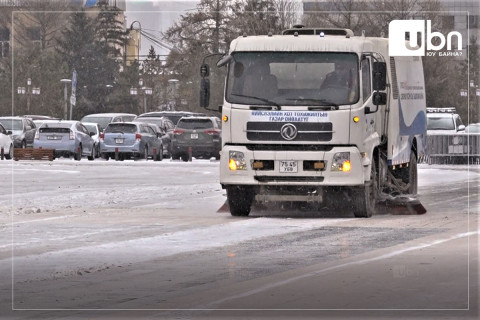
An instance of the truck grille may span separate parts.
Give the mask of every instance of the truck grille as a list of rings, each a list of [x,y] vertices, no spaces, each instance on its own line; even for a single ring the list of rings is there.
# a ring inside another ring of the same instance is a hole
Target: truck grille
[[[332,123],[318,123],[296,122],[292,122],[288,124],[294,125],[298,132],[295,138],[288,141],[330,141],[332,138]],[[281,127],[287,123],[267,122],[247,122],[247,139],[254,141],[286,141],[281,134]]]

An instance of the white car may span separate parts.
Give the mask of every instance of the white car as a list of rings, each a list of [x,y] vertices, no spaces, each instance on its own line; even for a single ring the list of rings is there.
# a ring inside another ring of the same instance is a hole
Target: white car
[[[3,148],[3,153],[5,158],[8,159],[12,159],[13,157],[13,152],[14,148],[11,133],[8,133],[6,129],[4,128],[2,124],[0,124],[0,153]]]
[[[427,134],[450,134],[464,131],[465,128],[460,117],[456,112],[455,108],[427,108]]]

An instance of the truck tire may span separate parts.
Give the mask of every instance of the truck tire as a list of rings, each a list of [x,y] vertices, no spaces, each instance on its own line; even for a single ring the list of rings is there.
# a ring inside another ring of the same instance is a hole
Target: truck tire
[[[418,185],[417,158],[413,150],[411,150],[411,152],[409,166],[401,169],[401,173],[400,177],[404,183],[409,184],[409,188],[407,189],[405,193],[408,194],[416,195],[418,190]]]
[[[358,218],[368,218],[375,214],[375,209],[378,190],[378,181],[375,161],[372,161],[371,169],[370,174],[370,181],[365,184],[365,186],[357,190],[353,194],[354,216]]]
[[[238,187],[231,187],[227,188],[227,200],[230,208],[230,212],[232,216],[248,216],[250,212],[252,203],[254,198],[254,194],[252,190],[248,188],[242,187],[236,186]]]

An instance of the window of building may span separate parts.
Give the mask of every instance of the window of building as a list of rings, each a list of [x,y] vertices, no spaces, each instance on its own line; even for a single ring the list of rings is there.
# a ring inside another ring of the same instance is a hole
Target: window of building
[[[5,57],[7,57],[9,54],[10,34],[10,30],[7,28],[0,28],[0,58]]]

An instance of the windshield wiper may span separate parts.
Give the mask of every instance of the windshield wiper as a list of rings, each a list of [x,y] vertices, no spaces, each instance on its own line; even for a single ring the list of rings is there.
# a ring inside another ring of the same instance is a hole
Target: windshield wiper
[[[231,95],[240,97],[251,98],[264,102],[268,103],[269,105],[276,106],[278,111],[279,110],[281,109],[281,106],[277,103],[271,100],[265,98],[253,96],[237,94],[233,94],[233,92]],[[258,108],[256,107],[251,107],[251,109],[254,108]]]
[[[322,105],[310,106],[309,105],[308,110],[338,110],[339,108],[338,104],[332,102],[324,99],[304,98],[291,98],[286,100],[290,100],[299,101],[318,102],[323,104]]]

